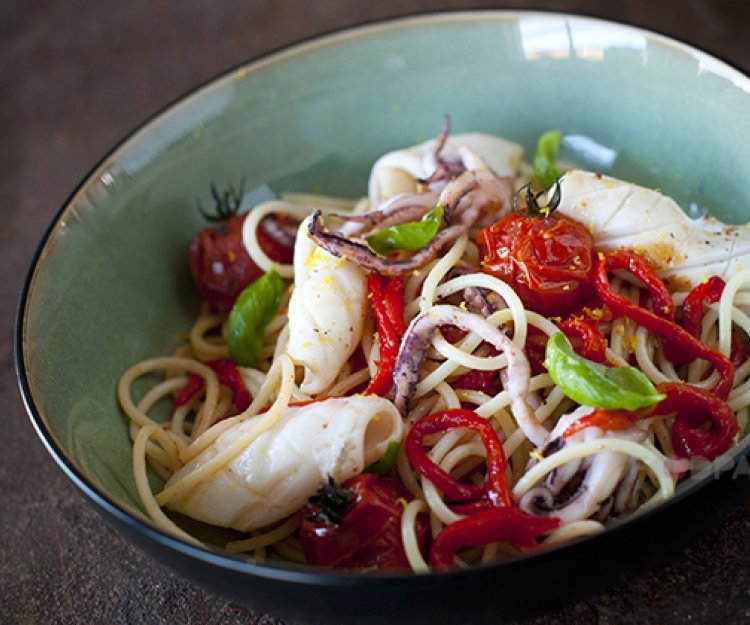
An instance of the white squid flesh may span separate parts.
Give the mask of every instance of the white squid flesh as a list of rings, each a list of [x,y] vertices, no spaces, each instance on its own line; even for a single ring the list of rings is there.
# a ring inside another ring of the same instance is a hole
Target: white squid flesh
[[[305,394],[317,394],[327,389],[336,378],[360,341],[366,313],[367,299],[366,274],[359,266],[342,258],[338,258],[325,251],[308,237],[308,217],[302,223],[298,232],[294,255],[294,275],[295,285],[289,306],[289,329],[288,354],[296,364],[304,367],[304,378],[300,388]]]
[[[304,406],[287,408],[275,425],[260,435],[243,451],[228,464],[167,504],[170,509],[206,523],[243,531],[253,531],[285,518],[297,511],[330,475],[338,483],[360,473],[364,468],[382,457],[391,441],[400,441],[403,430],[402,417],[390,401],[372,395],[343,398],[334,398]],[[261,415],[241,422],[220,435],[213,444],[183,467],[167,482],[167,486],[178,481],[211,459],[255,424]]]

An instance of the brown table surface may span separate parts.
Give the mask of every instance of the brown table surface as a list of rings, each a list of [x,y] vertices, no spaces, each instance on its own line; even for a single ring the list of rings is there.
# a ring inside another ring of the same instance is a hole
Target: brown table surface
[[[252,57],[306,37],[361,22],[428,10],[499,7],[491,2],[381,0],[371,3],[334,0],[201,1],[125,0],[117,3],[97,0],[5,0],[0,6],[0,239],[0,399],[3,425],[0,434],[0,624],[80,623],[89,624],[213,623],[270,624],[282,621],[245,610],[184,580],[129,545],[96,514],[50,459],[35,436],[21,404],[13,372],[12,329],[19,289],[39,237],[69,192],[105,151],[145,118],[197,84]],[[526,623],[750,623],[750,501],[745,504],[678,556],[606,593]],[[713,52],[740,67],[750,71],[750,4],[741,0],[623,0],[605,3],[595,0],[505,1],[503,8],[540,8],[571,11],[612,18],[658,30]]]

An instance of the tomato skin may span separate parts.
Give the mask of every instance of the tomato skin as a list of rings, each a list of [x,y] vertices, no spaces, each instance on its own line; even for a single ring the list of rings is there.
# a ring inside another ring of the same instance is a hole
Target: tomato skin
[[[592,269],[594,258],[594,241],[589,231],[581,224],[565,216],[554,214],[545,218],[531,218],[513,213],[481,231],[478,241],[483,271],[497,277],[512,286],[526,307],[543,315],[565,316],[585,303],[593,293]]]
[[[269,258],[276,262],[284,264],[291,264],[293,261],[294,251],[293,242],[291,248],[274,240],[266,231],[264,227],[267,221],[275,219],[277,223],[289,225],[294,223],[287,215],[271,214],[263,218],[257,230],[257,238],[260,247]]]
[[[264,273],[252,260],[245,249],[242,237],[242,231],[245,215],[235,214],[217,225],[205,228],[196,233],[189,247],[188,257],[190,269],[197,292],[202,299],[209,303],[212,309],[217,312],[229,312],[239,294]],[[293,255],[293,250],[279,244],[269,237],[262,226],[257,231],[258,241],[261,248],[272,260],[284,263],[291,263]]]
[[[379,569],[409,569],[409,563],[404,550],[401,535],[401,517],[404,508],[400,499],[406,500],[410,495],[399,481],[391,478],[382,478],[374,474],[361,474],[342,483],[341,487],[348,489],[354,494],[354,501],[341,523],[335,524],[310,520],[320,509],[308,503],[303,509],[299,536],[303,551],[309,564],[316,566],[355,569],[375,567]],[[423,547],[426,543],[428,527],[424,519],[419,519],[417,525],[418,540]]]

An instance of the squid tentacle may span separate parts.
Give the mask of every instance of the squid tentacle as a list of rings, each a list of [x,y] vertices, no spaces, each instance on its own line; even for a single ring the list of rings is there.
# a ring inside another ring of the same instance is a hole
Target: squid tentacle
[[[538,421],[527,400],[529,394],[530,374],[530,366],[524,353],[503,333],[480,316],[450,305],[437,305],[418,315],[412,321],[402,341],[394,371],[394,403],[402,415],[406,414],[410,400],[414,393],[419,376],[419,369],[434,333],[442,325],[454,325],[465,330],[474,332],[501,352],[506,354],[508,361],[506,389],[512,398],[511,410],[517,422],[528,438],[539,447],[546,439],[549,433]]]

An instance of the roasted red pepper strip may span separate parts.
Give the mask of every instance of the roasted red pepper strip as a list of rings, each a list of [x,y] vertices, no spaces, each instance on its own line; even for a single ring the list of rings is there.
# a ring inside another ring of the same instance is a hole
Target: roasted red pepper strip
[[[373,272],[368,276],[368,287],[370,303],[374,314],[379,338],[379,360],[377,372],[363,394],[376,394],[382,396],[386,395],[391,389],[393,385],[393,371],[397,358],[401,339],[406,329],[404,321],[404,309],[402,281],[400,277],[389,277]]]
[[[628,317],[640,325],[661,336],[664,341],[679,346],[680,352],[688,355],[691,360],[702,358],[710,362],[719,373],[720,377],[714,391],[721,399],[726,399],[732,386],[734,377],[734,366],[727,357],[707,345],[666,317],[674,316],[674,311],[670,312],[672,306],[671,297],[667,303],[658,285],[652,292],[650,286],[654,284],[654,279],[661,282],[645,260],[630,250],[618,250],[600,255],[595,266],[594,282],[597,293],[614,314]],[[607,273],[616,269],[626,270],[649,286],[655,309],[661,311],[660,315],[634,304],[612,291]]]
[[[188,378],[188,380],[184,387],[178,392],[173,401],[173,406],[176,408],[186,404],[196,395],[202,391],[205,385],[203,377],[197,374],[191,374]]]
[[[563,438],[567,438],[588,427],[597,427],[606,431],[627,429],[633,425],[637,420],[650,417],[654,414],[654,406],[637,411],[617,410],[609,411],[602,409],[597,409],[572,423],[562,434]]]
[[[386,314],[392,323],[399,337],[404,335],[407,328],[404,319],[404,311],[405,309],[402,278],[383,276],[379,274],[370,274],[377,275],[377,280],[383,285],[381,288],[383,295],[383,302]]]
[[[630,250],[619,250],[605,254],[606,262],[610,263],[610,268],[625,269],[634,275],[645,285],[652,300],[653,313],[657,316],[673,323],[675,322],[675,310],[671,294],[662,280],[658,277],[645,259]],[[663,346],[666,357],[676,364],[686,362],[692,359],[689,351],[684,350],[678,345],[667,340],[665,336]],[[641,292],[639,307],[645,310],[646,296]]]
[[[449,509],[456,514],[464,516],[470,516],[487,509],[495,507],[488,499],[485,498],[465,503],[448,505]]]
[[[701,338],[704,309],[704,304],[716,303],[720,300],[725,284],[724,280],[718,276],[713,276],[705,282],[698,285],[691,290],[683,303],[682,316],[682,326],[696,338]],[[740,330],[734,329],[731,335],[731,344],[730,359],[736,368],[747,360],[748,354],[747,341]]]
[[[518,508],[498,507],[485,510],[455,522],[443,528],[433,544],[430,557],[430,563],[433,568],[443,569],[455,566],[455,556],[458,551],[464,548],[490,544],[496,542],[511,542],[517,549],[527,549],[535,546],[540,536],[560,526],[560,519],[553,517],[537,517],[529,514]]]
[[[571,342],[575,351],[581,356],[598,363],[606,363],[606,348],[607,344],[606,340],[600,331],[589,322],[581,319],[568,319],[558,324],[559,328]]]
[[[456,501],[466,501],[478,499],[486,496],[494,506],[512,506],[513,500],[507,483],[506,472],[506,459],[501,442],[489,422],[472,411],[465,409],[453,409],[441,411],[423,418],[412,427],[405,440],[405,451],[410,464],[419,472],[450,498]],[[456,427],[466,427],[478,433],[486,449],[487,478],[483,487],[458,482],[451,477],[428,457],[423,448],[422,443],[424,436]]]
[[[229,388],[233,392],[235,407],[241,413],[248,408],[251,402],[249,394],[234,362],[228,359],[209,360],[204,363],[216,372],[220,384]],[[183,388],[174,399],[173,406],[178,407],[187,403],[198,393],[203,390],[205,384],[202,376],[192,374]]]
[[[690,334],[699,339],[701,338],[701,327],[704,303],[712,303],[720,299],[724,286],[724,281],[717,276],[713,276],[709,281],[698,285],[691,290],[683,304],[682,315],[682,325]],[[682,364],[690,362],[694,359],[688,350],[681,349],[678,345],[671,343],[664,343],[664,355],[675,364]],[[668,318],[673,321],[675,317]]]
[[[684,301],[682,311],[682,325],[688,332],[697,338],[701,337],[701,327],[703,316],[703,308],[704,304],[716,303],[721,297],[725,284],[724,280],[717,276],[713,276],[705,282],[698,285],[692,289]]]
[[[697,457],[712,460],[729,449],[738,430],[735,414],[727,404],[712,393],[689,384],[678,382],[665,382],[657,386],[658,391],[668,396],[656,407],[656,413],[660,415],[676,414],[672,430],[672,442],[677,454],[684,458]],[[705,428],[706,423],[710,423],[710,429]]]

